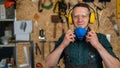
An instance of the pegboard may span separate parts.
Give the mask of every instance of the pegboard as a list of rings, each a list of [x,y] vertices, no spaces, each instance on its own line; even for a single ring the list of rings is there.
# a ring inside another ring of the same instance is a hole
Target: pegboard
[[[53,50],[54,46],[54,42],[50,43],[48,42],[51,41],[55,41],[59,39],[59,38],[62,34],[62,23],[60,22],[59,21],[56,25],[56,38],[53,37],[54,25],[54,23],[52,23],[51,18],[52,15],[57,15],[57,14],[53,12],[54,6],[56,1],[55,0],[51,0],[53,1],[53,5],[51,9],[44,9],[44,7],[42,12],[39,12],[38,9],[38,1],[40,0],[34,0],[34,2],[31,1],[33,0],[17,0],[17,7],[16,9],[17,13],[16,11],[17,20],[32,20],[33,31],[31,35],[31,39],[34,40],[34,43],[38,43],[39,47],[42,48],[42,42],[40,42],[41,40],[39,38],[39,31],[40,29],[44,29],[45,30],[45,34],[46,40],[45,38],[46,43],[45,41],[44,46],[45,55],[44,53],[45,57],[44,58],[50,53],[49,50],[49,45],[51,46],[51,50]],[[113,50],[120,59],[120,42],[119,44],[120,37],[116,35],[116,34],[113,27],[112,22],[110,21],[108,17],[109,17],[113,14],[111,13],[115,13],[115,15],[116,17],[116,9],[115,9],[116,7],[115,2],[116,4],[116,0],[111,0],[111,2],[106,3],[106,9],[105,7],[103,8],[104,5],[103,4],[98,2],[98,0],[95,0],[94,2],[98,7],[102,8],[101,12],[100,9],[98,12],[100,20],[100,25],[98,30],[96,31],[104,34],[110,34],[111,36],[111,40],[110,42],[113,48]],[[45,62],[42,58],[42,55],[35,55],[36,59],[35,57],[35,64],[39,62],[43,64],[43,67]],[[120,22],[119,24],[120,20],[119,19],[115,19],[117,18],[115,17],[112,19],[115,20],[115,21],[118,26],[119,32],[120,30]],[[94,24],[89,25],[91,28],[92,29],[96,28],[97,24],[97,19]],[[82,2],[82,0],[71,0],[74,4],[78,1]],[[64,67],[63,62],[62,60],[60,64],[61,68],[63,68]],[[65,23],[65,31],[67,31],[68,30],[67,25],[67,23]],[[70,29],[73,30],[74,28],[74,26],[72,25],[70,25]],[[92,3],[88,3],[89,5],[93,7],[93,4]],[[64,0],[67,2],[69,2],[69,0]],[[20,53],[22,53],[21,51]]]

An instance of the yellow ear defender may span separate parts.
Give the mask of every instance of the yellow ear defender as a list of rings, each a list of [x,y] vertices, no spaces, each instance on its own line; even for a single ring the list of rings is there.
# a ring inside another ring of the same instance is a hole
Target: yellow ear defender
[[[90,24],[94,24],[95,20],[95,13],[93,12],[91,12],[89,18],[89,22]],[[67,18],[68,18],[68,22],[69,24],[73,24],[72,15],[72,11],[71,9],[68,13]]]
[[[94,24],[95,20],[95,13],[93,12],[91,12],[90,15],[89,19],[90,18],[89,20],[90,24]]]

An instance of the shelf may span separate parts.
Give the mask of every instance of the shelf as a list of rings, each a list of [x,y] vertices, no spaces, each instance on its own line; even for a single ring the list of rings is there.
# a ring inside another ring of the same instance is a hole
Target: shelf
[[[14,19],[0,19],[0,21],[14,21]]]
[[[3,45],[5,44],[0,44],[0,47],[15,47],[15,44],[9,44]]]

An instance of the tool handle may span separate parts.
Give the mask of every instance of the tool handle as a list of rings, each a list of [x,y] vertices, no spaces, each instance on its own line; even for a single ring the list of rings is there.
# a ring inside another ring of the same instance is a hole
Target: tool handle
[[[56,23],[54,23],[54,30],[53,37],[56,38]]]

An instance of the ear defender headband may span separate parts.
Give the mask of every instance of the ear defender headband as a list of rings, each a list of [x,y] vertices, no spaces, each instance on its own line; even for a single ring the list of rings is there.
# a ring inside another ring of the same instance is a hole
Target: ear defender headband
[[[68,17],[67,15],[68,21],[68,23],[72,25],[73,24],[72,13],[73,9],[77,7],[82,7],[88,8],[89,12],[91,7],[88,5],[83,3],[79,3],[77,4],[68,12]],[[90,24],[94,24],[95,20],[95,14],[94,10],[92,9],[94,11],[91,12],[90,13],[89,18],[89,22]],[[88,7],[86,7],[86,6],[87,6]]]

